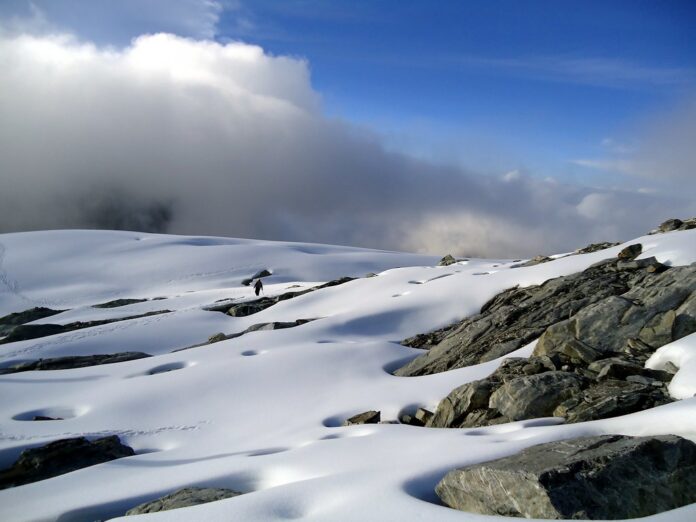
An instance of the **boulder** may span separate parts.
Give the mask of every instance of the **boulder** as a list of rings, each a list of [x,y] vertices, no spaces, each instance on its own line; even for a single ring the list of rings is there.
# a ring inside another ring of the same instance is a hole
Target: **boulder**
[[[642,253],[642,245],[638,243],[627,246],[621,250],[617,256],[621,260],[632,260]]]
[[[612,520],[645,517],[696,502],[696,443],[673,435],[653,437],[631,437],[616,435],[605,435],[548,443],[530,447],[515,455],[451,471],[436,485],[436,492],[445,504],[456,509],[483,514],[548,519],[569,519]]]
[[[611,248],[620,244],[621,243],[615,242],[602,242],[598,243],[594,243],[582,248],[575,251],[574,254],[582,254],[591,253],[606,249]]]
[[[448,254],[442,258],[438,263],[438,266],[448,266],[456,263],[456,259],[450,254]]]
[[[511,265],[510,268],[516,268],[533,266],[539,264],[548,262],[553,260],[553,258],[546,256],[542,255],[538,255],[525,262]]]
[[[63,312],[65,310],[55,310],[44,307],[36,307],[34,308],[0,317],[0,336],[5,336],[10,334],[15,327],[21,325],[58,314]]]
[[[134,455],[133,449],[122,444],[117,436],[109,436],[90,441],[83,437],[57,440],[44,446],[24,450],[10,468],[0,471],[0,490],[39,481],[112,460]]]
[[[342,425],[347,426],[363,424],[376,424],[380,422],[381,418],[381,413],[378,411],[371,410],[353,416],[345,420]]]
[[[198,505],[234,497],[243,494],[230,489],[222,488],[210,488],[188,487],[146,503],[137,506],[127,511],[125,515],[127,516],[164,511]]]

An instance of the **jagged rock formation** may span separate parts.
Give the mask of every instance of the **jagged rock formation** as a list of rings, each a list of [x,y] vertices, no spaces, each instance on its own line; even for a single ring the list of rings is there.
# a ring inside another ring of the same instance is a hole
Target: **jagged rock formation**
[[[245,317],[262,311],[280,302],[322,289],[343,284],[355,279],[347,276],[339,279],[330,281],[321,285],[309,289],[293,292],[287,292],[275,297],[266,297],[234,304],[227,303],[206,307],[205,310],[223,312],[234,317]]]
[[[624,262],[616,259],[601,262],[582,272],[549,280],[542,284],[523,288],[514,288],[501,292],[483,306],[479,314],[430,333],[417,335],[402,342],[403,345],[430,350],[396,371],[395,375],[406,376],[425,375],[485,362],[506,355],[539,337],[548,327],[564,320],[590,305],[608,297],[623,294],[646,279],[656,277],[654,273],[650,275],[644,268],[653,267],[655,273],[666,268],[653,258],[632,262]]]
[[[37,320],[52,316],[63,312],[65,310],[55,310],[44,307],[36,307],[31,309],[20,312],[10,314],[0,318],[0,336],[7,336],[18,326]]]
[[[137,315],[113,319],[97,320],[84,322],[80,321],[62,325],[60,324],[23,324],[14,327],[5,338],[0,339],[0,344],[4,344],[23,340],[27,340],[49,336],[86,328],[93,327],[123,321],[167,313],[171,313],[171,310],[160,310]]]
[[[243,494],[230,489],[222,488],[208,488],[190,487],[184,488],[155,500],[137,506],[127,511],[125,515],[127,516],[164,511],[203,504],[237,496]]]
[[[78,368],[107,364],[111,364],[151,357],[151,355],[143,352],[124,352],[115,354],[104,354],[80,356],[68,356],[52,358],[40,359],[19,364],[4,368],[0,368],[0,375],[28,371],[45,371]]]
[[[105,462],[120,458],[135,455],[133,449],[122,444],[117,436],[108,436],[90,442],[83,437],[58,440],[41,447],[23,450],[16,462],[10,468],[0,471],[0,490],[39,481]]]
[[[640,437],[609,435],[582,438],[533,446],[515,455],[449,472],[436,487],[436,492],[445,504],[461,510],[483,514],[548,519],[598,519],[607,520],[640,518],[696,502],[696,444],[678,436]]]
[[[696,265],[672,268],[660,274],[650,273],[628,292],[592,302],[567,319],[549,326],[540,338],[530,359],[508,358],[490,377],[458,387],[441,401],[429,426],[442,427],[473,427],[546,416],[564,417],[567,422],[578,422],[621,415],[653,407],[670,401],[666,386],[672,377],[669,372],[646,369],[643,365],[657,348],[696,331]]]

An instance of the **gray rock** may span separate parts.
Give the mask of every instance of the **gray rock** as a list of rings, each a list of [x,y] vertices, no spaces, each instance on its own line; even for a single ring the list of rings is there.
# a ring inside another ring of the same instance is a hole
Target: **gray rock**
[[[511,265],[510,268],[516,268],[533,266],[539,264],[548,262],[553,260],[553,258],[546,256],[542,255],[538,255],[525,262]]]
[[[438,266],[448,266],[456,263],[457,261],[452,255],[448,254],[442,258],[438,263]]]
[[[696,444],[677,436],[633,437],[610,435],[554,442],[531,447],[515,455],[449,472],[436,487],[436,492],[445,504],[457,509],[483,514],[548,519],[598,519],[611,520],[643,517],[673,509],[696,502]]]
[[[112,319],[68,323],[63,325],[59,324],[24,324],[14,327],[5,338],[0,339],[0,344],[4,344],[24,340],[28,340],[93,327],[123,321],[172,312],[169,310],[159,310],[132,316]]]
[[[664,233],[674,231],[680,231],[692,229],[696,228],[696,217],[694,217],[683,221],[679,219],[669,219],[664,222],[656,229],[650,232],[650,234]]]
[[[620,244],[621,243],[615,242],[602,242],[598,243],[594,243],[582,248],[575,251],[574,254],[582,254],[591,253],[606,249],[611,248]]]
[[[147,301],[147,299],[118,299],[107,302],[101,304],[93,305],[94,308],[112,308],[130,305]]]
[[[143,352],[125,352],[114,354],[103,354],[80,356],[67,356],[61,357],[40,359],[0,369],[0,374],[8,374],[27,371],[46,371],[78,368],[117,363],[151,357],[151,355]]]
[[[24,450],[11,468],[0,471],[0,490],[39,481],[112,460],[134,455],[133,449],[122,444],[117,436],[107,436],[91,442],[82,437],[58,440],[41,447]]]
[[[223,488],[210,488],[190,487],[181,489],[172,493],[154,500],[137,506],[127,511],[125,515],[127,516],[164,511],[198,505],[225,499],[241,495],[242,493],[229,489]]]
[[[552,416],[556,407],[566,400],[578,394],[581,390],[582,380],[577,374],[561,371],[551,371],[529,376],[520,376],[505,383],[490,395],[489,408],[495,409],[504,416],[514,421],[532,418]]]
[[[363,424],[376,424],[380,422],[381,418],[381,413],[378,411],[371,410],[353,416],[345,420],[342,425],[347,426]]]
[[[483,306],[479,314],[435,331],[418,335],[402,341],[403,345],[429,350],[393,373],[402,376],[414,376],[430,374],[480,363],[503,356],[538,338],[549,327],[571,317],[591,304],[612,296],[623,294],[653,274],[631,267],[619,267],[619,260],[606,260],[582,272],[549,280],[541,285],[509,289],[500,293]],[[575,351],[582,352],[584,358],[592,358],[592,353],[581,346],[576,346]]]
[[[642,245],[638,243],[627,246],[621,250],[617,256],[621,260],[632,260],[642,253]]]
[[[0,336],[5,336],[10,334],[15,327],[21,325],[37,320],[52,316],[63,312],[65,310],[55,310],[44,307],[37,307],[20,312],[13,313],[2,317],[0,317]]]

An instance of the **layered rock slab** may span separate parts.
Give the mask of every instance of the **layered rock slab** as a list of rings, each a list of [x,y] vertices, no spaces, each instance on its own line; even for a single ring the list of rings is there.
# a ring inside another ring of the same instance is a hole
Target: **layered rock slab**
[[[243,493],[224,488],[208,488],[190,487],[181,489],[170,494],[149,502],[142,504],[131,509],[126,512],[126,516],[165,511],[198,505],[234,497]]]
[[[609,520],[644,517],[696,502],[696,443],[673,435],[653,437],[631,437],[616,435],[606,435],[555,442],[533,446],[515,455],[449,472],[436,487],[436,492],[445,504],[456,509],[484,514],[547,519],[572,519]]]

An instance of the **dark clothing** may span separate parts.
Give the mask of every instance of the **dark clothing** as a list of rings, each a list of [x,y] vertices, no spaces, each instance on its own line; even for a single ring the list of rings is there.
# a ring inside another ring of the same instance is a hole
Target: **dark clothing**
[[[259,279],[254,286],[254,288],[256,296],[259,296],[260,293],[263,289],[263,285],[261,280]]]

